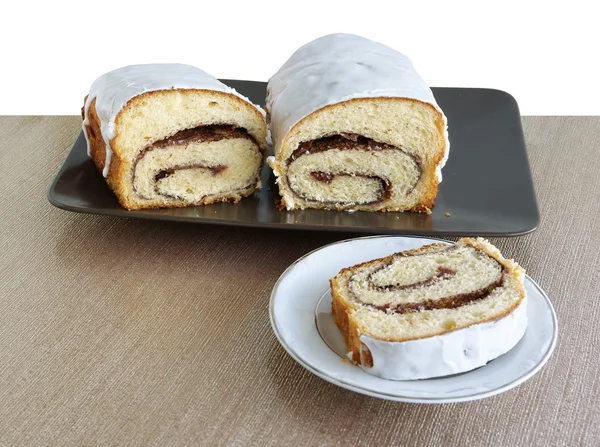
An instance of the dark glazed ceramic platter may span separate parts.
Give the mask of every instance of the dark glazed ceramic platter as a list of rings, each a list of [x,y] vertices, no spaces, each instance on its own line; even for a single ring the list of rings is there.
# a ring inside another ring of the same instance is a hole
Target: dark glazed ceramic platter
[[[52,204],[62,209],[77,212],[159,220],[209,224],[301,230],[336,231],[387,234],[410,234],[448,236],[470,235],[491,236],[518,236],[535,230],[539,222],[539,214],[524,139],[518,105],[513,97],[500,90],[467,88],[433,88],[434,95],[447,116],[449,124],[450,153],[432,215],[412,213],[378,213],[313,210],[278,211],[274,202],[279,198],[274,176],[266,164],[262,172],[263,190],[237,204],[223,203],[200,207],[131,211],[123,209],[86,153],[86,144],[83,135],[79,136],[51,186],[48,197]],[[264,105],[266,83],[235,80],[223,80],[257,104]]]

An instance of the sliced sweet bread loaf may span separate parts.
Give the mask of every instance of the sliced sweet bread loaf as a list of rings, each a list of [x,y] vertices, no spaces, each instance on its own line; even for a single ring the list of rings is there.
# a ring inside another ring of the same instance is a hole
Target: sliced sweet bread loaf
[[[261,188],[260,173],[267,148],[266,139],[267,129],[263,110],[237,92],[198,68],[181,64],[148,64],[124,67],[104,74],[93,83],[82,110],[83,130],[87,140],[89,154],[123,207],[131,210],[160,207],[180,207],[226,201],[238,201]]]
[[[335,34],[319,38],[299,48],[269,81],[267,89],[267,106],[275,155],[267,160],[274,170],[283,204],[289,209],[319,208],[345,210],[378,211],[411,211],[429,212],[435,201],[443,167],[448,156],[449,146],[446,117],[438,105],[431,90],[419,75],[410,60],[404,55],[384,45],[355,35]]]
[[[503,258],[498,249],[485,240],[464,238],[454,245],[434,244],[399,253],[342,270],[331,282],[333,300],[332,311],[337,325],[342,332],[352,360],[366,371],[384,378],[398,380],[420,379],[459,373],[479,367],[514,347],[523,335],[527,326],[526,297],[523,283],[524,270],[513,261]]]

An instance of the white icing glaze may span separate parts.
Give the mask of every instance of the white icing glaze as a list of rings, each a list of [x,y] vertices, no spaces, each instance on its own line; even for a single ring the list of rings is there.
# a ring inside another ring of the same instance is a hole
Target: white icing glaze
[[[398,97],[415,99],[432,105],[443,114],[446,147],[443,161],[437,166],[436,173],[441,182],[441,169],[447,160],[449,148],[446,118],[437,103],[431,90],[416,71],[408,57],[384,45],[358,36],[347,34],[332,34],[317,39],[299,48],[269,81],[268,88],[267,106],[270,112],[271,124],[275,153],[277,154],[286,135],[301,119],[326,106],[356,98],[375,97]]]
[[[96,99],[95,108],[100,121],[101,132],[106,145],[106,157],[103,175],[107,175],[113,151],[109,142],[115,137],[115,119],[124,106],[133,98],[141,94],[151,91],[174,89],[196,89],[213,90],[236,95],[256,108],[264,115],[264,110],[236,91],[232,88],[225,85],[209,74],[193,66],[181,64],[148,64],[127,66],[107,73],[98,78],[92,85],[84,107],[84,120],[82,125],[88,148],[88,155],[90,155],[90,146],[86,127],[89,123],[88,109],[92,101]]]
[[[362,367],[364,371],[385,379],[398,380],[410,380],[437,377],[460,373],[482,366],[513,348],[524,335],[527,325],[527,297],[513,312],[499,320],[474,325],[438,336],[404,342],[392,342],[380,340],[367,335],[361,335],[360,339],[370,350],[373,360],[373,368]]]

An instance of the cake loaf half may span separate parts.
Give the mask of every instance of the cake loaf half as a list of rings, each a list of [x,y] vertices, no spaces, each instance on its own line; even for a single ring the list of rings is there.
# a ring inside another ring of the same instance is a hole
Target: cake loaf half
[[[351,359],[367,372],[386,379],[401,380],[423,379],[465,372],[481,366],[512,349],[525,333],[527,322],[526,294],[523,283],[524,270],[513,261],[505,259],[495,247],[485,240],[464,238],[454,245],[434,244],[399,253],[342,270],[331,282],[333,300],[332,311],[337,325],[343,334]]]
[[[447,119],[436,102],[431,90],[417,73],[407,57],[386,46],[354,35],[335,34],[320,38],[299,48],[269,81],[267,92],[267,110],[274,147],[274,157],[269,157],[268,162],[276,175],[282,202],[289,209],[316,208],[371,211],[411,211],[429,212],[435,201],[441,176],[441,169],[448,157]]]
[[[206,204],[222,201],[237,201],[260,188],[260,172],[267,149],[265,112],[234,90],[201,70],[191,66],[179,64],[151,64],[124,67],[105,74],[94,82],[83,106],[83,129],[88,145],[88,152],[123,206],[129,210],[159,207],[177,207]]]

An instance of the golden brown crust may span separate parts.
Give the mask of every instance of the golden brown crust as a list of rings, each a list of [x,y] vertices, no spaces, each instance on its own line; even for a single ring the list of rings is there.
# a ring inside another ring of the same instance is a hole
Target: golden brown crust
[[[350,308],[343,300],[339,299],[339,294],[337,299],[335,298],[338,286],[335,278],[330,280],[330,284],[334,298],[332,301],[332,314],[336,324],[342,333],[346,346],[350,347],[354,345],[352,338],[354,332],[349,329],[349,314]],[[352,358],[355,362],[356,359]],[[351,348],[350,350],[354,352]]]
[[[362,211],[399,212],[407,211],[431,214],[431,210],[435,204],[439,186],[439,181],[435,175],[433,175],[420,203],[409,209],[404,209],[393,207],[379,207],[376,205],[365,205],[347,206],[332,204],[313,203],[299,204],[289,209],[329,209],[341,211],[349,208]],[[297,129],[301,125],[307,120],[312,119],[315,115],[332,108],[345,104],[356,102],[368,102],[376,99],[379,101],[408,101],[418,103],[424,105],[432,110],[436,114],[437,118],[435,124],[441,138],[444,139],[445,126],[443,116],[441,112],[431,104],[412,98],[388,97],[366,98],[354,98],[349,100],[328,105],[321,108],[304,117],[290,129],[283,139],[280,149],[276,155],[277,160],[282,166],[285,161],[282,155],[285,151],[281,150],[287,145],[287,140]],[[443,146],[434,159],[434,166],[437,166],[442,160],[447,149]],[[286,206],[292,205],[286,203]]]
[[[360,341],[360,332],[355,321],[350,318],[350,316],[352,309],[348,302],[342,299],[340,293],[339,284],[334,277],[330,282],[333,300],[332,301],[332,314],[334,317],[335,323],[342,333],[346,345],[349,351],[352,352],[352,361],[356,363],[360,362],[360,351],[362,343]]]
[[[91,103],[88,110],[88,124],[86,127],[86,133],[88,141],[90,145],[90,153],[91,157],[99,171],[103,170],[105,162],[105,146],[100,127],[100,121],[97,115],[95,106],[96,102],[95,98]]]
[[[358,264],[341,270],[335,277],[330,280],[332,299],[332,311],[336,324],[342,333],[348,349],[352,354],[354,363],[361,363],[361,347],[360,334],[367,333],[352,316],[353,306],[343,298],[343,293],[339,281],[343,276],[353,274],[357,269],[392,260],[398,253],[384,257]],[[458,241],[471,246],[476,249],[483,251],[502,265],[510,275],[520,278],[525,275],[524,269],[512,260],[506,259],[500,254],[499,250],[483,238],[463,238]],[[496,321],[509,315],[522,303],[526,295],[524,287],[521,280],[517,282],[519,290],[519,299],[503,312],[491,318],[479,321],[475,324]],[[460,326],[448,327],[443,331],[422,337],[404,338],[386,338],[381,340],[393,342],[402,342],[431,337],[466,328],[474,324]],[[408,255],[416,255],[422,252],[447,247],[447,244],[435,243],[415,249],[399,252]],[[369,366],[367,361],[369,356],[368,349],[363,349],[362,361],[364,366]]]
[[[88,110],[88,119],[89,125],[86,126],[88,139],[90,146],[90,155],[100,173],[102,173],[104,169],[106,161],[106,146],[101,132],[100,121],[95,108],[96,98],[91,103]],[[106,177],[106,181],[111,190],[114,192],[121,206],[129,210],[140,209],[136,207],[136,203],[130,203],[125,199],[126,195],[123,189],[122,179],[124,172],[123,164],[118,153],[114,150],[110,163],[108,172]]]
[[[207,205],[222,202],[229,202],[238,203],[242,198],[247,197],[260,189],[259,184],[246,190],[224,195],[220,198],[208,197],[194,204],[183,201],[171,200],[146,200],[139,202],[128,200],[124,185],[127,172],[124,161],[122,160],[120,146],[118,142],[119,134],[109,142],[113,151],[108,172],[105,180],[116,196],[121,206],[129,210],[134,210],[160,208],[177,208],[201,205]],[[100,173],[104,170],[106,159],[106,147],[101,130],[100,121],[96,109],[96,98],[90,104],[88,110],[88,119],[89,125],[86,126],[86,132],[90,146],[90,155]],[[225,96],[232,98],[239,103],[241,107],[251,110],[264,122],[264,118],[258,110],[235,95],[211,90],[189,89],[172,89],[146,92],[131,99],[121,110],[115,119],[116,129],[120,128],[123,112],[129,108],[134,107],[138,101],[142,101],[149,95],[169,95],[173,90],[202,91]],[[260,148],[264,156],[269,147],[264,143],[266,136],[266,123],[264,133],[259,141]],[[85,103],[88,96],[84,100],[84,108],[82,108],[82,118],[85,119]]]

